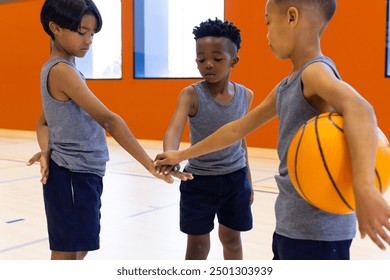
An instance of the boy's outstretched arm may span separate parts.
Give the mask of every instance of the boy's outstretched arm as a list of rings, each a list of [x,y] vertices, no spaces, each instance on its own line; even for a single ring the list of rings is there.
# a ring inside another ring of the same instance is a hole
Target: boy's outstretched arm
[[[245,136],[242,140],[242,146],[245,152],[245,157],[247,169],[247,178],[251,188],[251,196],[250,201],[251,205],[253,204],[254,200],[254,192],[253,188],[252,177],[249,159],[248,148],[246,139]],[[247,109],[249,113],[252,104],[254,95],[252,91],[248,89],[246,89],[247,100],[248,104],[248,108]]]
[[[242,118],[227,124],[223,126],[215,132],[203,140],[192,146],[186,149],[178,151],[168,151],[157,156],[155,163],[156,166],[167,165],[174,165],[187,159],[197,157],[209,153],[220,150],[229,146],[240,140],[252,131],[273,119],[276,115],[276,93],[277,85],[266,98],[261,103]]]
[[[177,103],[176,108],[165,134],[163,141],[163,151],[172,150],[177,150],[179,149],[182,136],[187,120],[188,116],[195,116],[197,112],[195,112],[195,105],[197,102],[197,94],[193,86],[188,86],[183,89],[179,96]],[[180,164],[174,165],[168,165],[158,166],[157,169],[160,174],[169,174],[173,176],[180,170]],[[192,176],[187,179],[192,179]]]
[[[78,72],[70,66],[64,63],[60,63],[51,69],[49,79],[56,81],[55,86],[57,91],[60,91],[72,100],[82,108],[98,123],[131,155],[149,171],[153,175],[158,178],[162,179],[169,183],[173,183],[173,177],[159,174],[156,170],[152,160],[141,146],[123,119],[118,115],[111,111],[90,91],[85,82],[80,76]]]
[[[379,248],[385,249],[384,241],[390,245],[390,238],[385,229],[390,232],[390,207],[375,186],[375,165],[378,133],[376,119],[374,111],[371,105],[354,89],[346,83],[336,78],[332,70],[326,65],[322,63],[316,63],[309,66],[303,73],[304,95],[310,101],[318,102],[318,97],[323,100],[343,116],[344,120],[344,131],[348,144],[352,165],[352,173],[353,187],[356,204],[356,213],[358,221],[360,233],[363,239],[367,234]]]

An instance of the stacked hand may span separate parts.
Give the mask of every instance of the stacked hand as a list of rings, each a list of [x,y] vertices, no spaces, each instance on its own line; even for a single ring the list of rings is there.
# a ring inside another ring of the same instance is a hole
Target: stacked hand
[[[158,170],[165,172],[171,170],[179,165],[179,169],[180,167],[179,163],[184,160],[179,156],[181,155],[181,151],[175,151],[171,150],[173,151],[167,151],[156,156],[154,163]]]
[[[192,174],[185,172],[181,172],[180,170],[180,166],[179,161],[177,161],[173,164],[169,164],[169,161],[162,159],[166,159],[166,155],[170,153],[171,152],[164,152],[166,153],[158,154],[156,157],[154,163],[157,172],[161,175],[170,175],[184,181],[193,179],[193,178]],[[176,151],[172,151],[173,154]],[[163,163],[168,163],[166,164]]]
[[[163,165],[157,166],[155,163],[155,167],[148,171],[156,177],[163,180],[168,183],[173,183],[173,177],[177,178],[184,181],[193,179],[192,174],[185,172],[180,172],[180,164],[174,165]],[[32,156],[27,163],[28,167],[38,162],[40,165],[41,180],[40,181],[44,184],[46,184],[49,174],[49,167],[50,151],[41,151]],[[156,156],[156,160],[158,159],[160,155]]]
[[[192,174],[185,172],[181,172],[180,169],[180,165],[175,165],[177,166],[161,166],[155,167],[155,172],[156,173],[152,174],[158,178],[162,179],[168,183],[173,183],[173,178],[171,177],[175,177],[183,181],[194,179],[193,178]]]

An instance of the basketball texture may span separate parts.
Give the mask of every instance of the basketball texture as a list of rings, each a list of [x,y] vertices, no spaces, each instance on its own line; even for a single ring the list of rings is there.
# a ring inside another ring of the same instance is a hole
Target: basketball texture
[[[290,144],[287,159],[287,165],[290,178],[296,190],[303,198],[314,206],[324,211],[336,214],[347,214],[353,212],[355,208],[355,201],[352,186],[352,178],[351,163],[347,144],[343,130],[343,117],[337,113],[334,112],[330,113],[323,113],[307,121],[298,131]],[[378,143],[375,174],[375,183],[378,190],[383,194],[387,189],[390,183],[390,150],[389,143],[386,137],[378,127]]]

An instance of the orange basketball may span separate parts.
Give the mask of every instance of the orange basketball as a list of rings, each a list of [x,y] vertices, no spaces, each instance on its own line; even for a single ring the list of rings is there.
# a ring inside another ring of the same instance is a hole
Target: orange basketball
[[[311,119],[299,129],[289,146],[287,161],[287,165],[290,178],[296,190],[303,198],[314,206],[322,210],[336,214],[345,214],[353,212],[355,208],[355,201],[352,188],[352,177],[350,157],[346,141],[343,130],[343,118],[340,114],[334,113],[323,113]],[[378,127],[378,143],[375,174],[375,183],[378,190],[383,194],[389,186],[390,182],[390,150],[389,143],[386,137]]]

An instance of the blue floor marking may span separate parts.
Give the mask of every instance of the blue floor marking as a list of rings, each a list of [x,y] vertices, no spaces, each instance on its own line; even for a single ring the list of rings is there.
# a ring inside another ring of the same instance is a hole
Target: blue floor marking
[[[12,221],[7,221],[6,224],[10,224],[20,222],[26,220],[23,218],[19,218],[21,219],[10,220]]]

